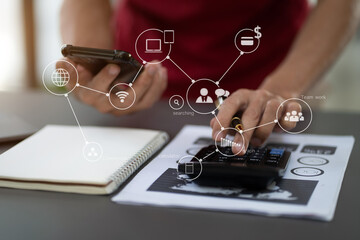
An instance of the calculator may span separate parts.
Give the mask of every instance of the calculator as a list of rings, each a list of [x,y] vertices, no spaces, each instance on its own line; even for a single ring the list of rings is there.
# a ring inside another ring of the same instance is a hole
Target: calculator
[[[266,188],[275,180],[277,180],[284,176],[288,163],[291,152],[278,148],[257,148],[249,147],[245,154],[242,156],[228,156],[233,154],[231,148],[232,147],[216,147],[215,145],[211,145],[201,149],[190,162],[178,164],[178,175],[187,175],[188,179],[192,179],[198,183],[204,185],[211,185],[232,187],[261,188]]]

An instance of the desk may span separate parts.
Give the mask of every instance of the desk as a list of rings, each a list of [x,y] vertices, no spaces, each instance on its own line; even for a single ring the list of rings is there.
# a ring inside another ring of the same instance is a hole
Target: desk
[[[322,222],[281,218],[273,218],[244,214],[239,214],[144,206],[118,205],[110,201],[110,196],[94,196],[48,192],[8,189],[0,188],[0,239],[87,239],[168,239],[241,239],[302,239],[360,239],[360,150],[359,146],[360,134],[360,114],[348,114],[315,112],[312,124],[307,133],[343,135],[354,135],[356,140],[340,193],[334,220],[328,223]],[[160,102],[151,109],[131,116],[117,117],[99,114],[93,109],[76,101],[72,100],[75,111],[82,125],[98,125],[148,128],[165,130],[173,137],[186,124],[199,124],[208,125],[211,116],[198,115],[193,116],[174,116],[172,111],[166,102]],[[66,124],[77,125],[65,98],[39,92],[11,93],[0,92],[0,111],[17,114],[36,126],[41,127],[47,124]],[[2,146],[3,150],[9,146]]]

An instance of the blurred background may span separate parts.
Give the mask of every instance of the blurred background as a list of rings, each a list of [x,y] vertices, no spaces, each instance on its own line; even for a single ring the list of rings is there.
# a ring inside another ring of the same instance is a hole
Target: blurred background
[[[59,14],[62,0],[0,0],[0,70],[0,91],[26,91],[30,89],[39,89],[44,90],[41,80],[42,71],[48,63],[61,57],[60,50],[62,44],[59,29]],[[352,39],[338,60],[321,82],[308,93],[310,95],[326,95],[326,101],[322,101],[318,108],[329,111],[355,112],[360,112],[360,69],[359,65],[360,61],[360,27],[356,34]]]

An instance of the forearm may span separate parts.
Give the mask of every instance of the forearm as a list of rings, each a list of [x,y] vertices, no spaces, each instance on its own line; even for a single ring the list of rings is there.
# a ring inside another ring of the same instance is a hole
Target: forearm
[[[106,0],[65,0],[63,3],[60,15],[60,21],[62,38],[64,43],[89,47],[108,48],[113,48],[113,32],[110,24],[112,13],[110,2]]]
[[[360,5],[358,0],[349,0],[345,1],[333,0],[322,0],[318,5],[311,13],[293,45],[289,53],[283,62],[264,82],[261,87],[262,88],[285,97],[296,97],[303,93],[317,81],[326,71],[331,65],[349,40],[356,28],[359,21],[360,9]]]

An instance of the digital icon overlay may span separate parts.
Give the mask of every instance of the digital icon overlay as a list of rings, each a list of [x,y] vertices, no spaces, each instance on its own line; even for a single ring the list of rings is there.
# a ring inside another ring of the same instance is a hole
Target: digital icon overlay
[[[114,94],[119,98],[121,103],[122,103],[126,100],[125,99],[129,94],[128,92],[124,91],[119,91]]]
[[[184,99],[179,95],[173,95],[169,100],[169,106],[174,110],[180,110],[184,105]]]
[[[78,72],[73,64],[65,60],[56,60],[49,63],[44,69],[42,76],[42,81],[44,86],[47,91],[54,95],[59,96],[64,96],[70,93],[75,89],[78,82]]]
[[[298,112],[294,110],[294,111],[290,112],[292,113],[288,112],[287,112],[285,117],[284,118],[285,121],[294,122],[304,121],[304,117],[302,113],[303,112]]]
[[[54,70],[51,76],[51,79],[53,83],[56,87],[63,87],[67,85],[70,79],[70,75],[67,70],[66,70],[62,68],[59,68]]]
[[[100,160],[103,154],[103,150],[100,144],[96,142],[86,142],[86,143],[83,149],[83,154],[85,159],[90,162],[96,162]]]
[[[138,57],[142,60],[143,64],[154,64],[162,62],[167,59],[170,54],[171,50],[171,46],[175,43],[175,30],[164,30],[153,28],[144,31],[138,36],[135,42],[135,50]]]
[[[189,86],[186,92],[186,102],[193,111],[198,114],[210,115],[215,118],[221,127],[221,130],[215,138],[216,151],[225,156],[233,156],[237,155],[244,150],[246,143],[243,135],[248,129],[241,130],[224,126],[222,124],[217,117],[216,111],[219,109],[214,103],[220,99],[224,99],[230,96],[230,92],[221,87],[221,82],[225,80],[227,74],[242,56],[253,53],[259,48],[261,39],[263,35],[261,27],[257,25],[250,28],[245,28],[240,30],[234,37],[234,43],[235,47],[239,52],[238,56],[220,78],[214,80],[206,78],[194,79],[185,72],[171,57],[171,50],[175,42],[175,31],[170,29],[161,29],[153,28],[147,29],[140,33],[135,42],[135,51],[138,57],[143,62],[140,70],[131,83],[117,83],[107,92],[103,92],[97,89],[93,89],[87,86],[82,86],[78,81],[79,76],[75,66],[65,60],[57,60],[50,63],[45,67],[42,78],[44,86],[50,93],[59,96],[64,96],[67,100],[82,134],[84,138],[85,144],[83,150],[84,158],[89,161],[96,161],[100,160],[103,153],[100,144],[88,141],[85,135],[82,131],[80,123],[71,104],[70,98],[68,96],[76,87],[81,88],[98,93],[100,97],[106,97],[111,105],[116,109],[120,111],[126,110],[132,107],[136,101],[136,93],[133,87],[140,72],[146,64],[157,64],[167,60],[179,69],[189,81]],[[252,128],[252,129],[272,124],[277,124],[286,132],[292,134],[297,134],[303,132],[310,126],[312,119],[312,112],[310,107],[303,99],[291,98],[284,101],[279,107],[276,112],[276,118],[272,121]],[[169,106],[174,110],[179,110],[185,105],[184,94],[173,95],[169,100]],[[185,163],[186,172],[193,175],[195,171],[194,161]],[[296,130],[288,130],[281,125],[283,121],[286,122],[296,123]],[[286,108],[290,103],[295,101],[301,104],[301,109],[288,109]],[[295,173],[306,172],[312,172],[308,169],[298,169]],[[194,159],[194,156],[185,156],[182,161]],[[221,152],[229,148],[233,150],[237,148],[237,152]],[[311,165],[312,160],[303,160]],[[197,159],[201,166],[201,159]],[[286,109],[285,115],[281,112]],[[234,135],[228,134],[231,131]],[[225,133],[220,136],[220,132]],[[193,179],[186,179],[190,181]]]
[[[197,98],[196,103],[213,103],[213,99],[209,96],[208,97],[208,92],[207,88],[201,88],[200,92],[200,96]]]

